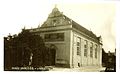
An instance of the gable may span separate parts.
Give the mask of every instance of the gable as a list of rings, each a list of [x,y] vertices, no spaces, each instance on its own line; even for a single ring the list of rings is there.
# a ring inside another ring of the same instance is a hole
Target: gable
[[[93,38],[99,42],[99,38],[91,31],[88,30],[74,21],[66,16],[61,12],[58,10],[59,9],[55,7],[49,15],[47,19],[42,25],[41,27],[50,27],[59,26],[68,25],[72,25],[72,27],[76,29],[89,36]]]
[[[65,16],[64,16],[62,12],[61,12],[56,8],[55,7],[49,15],[47,19],[42,25],[41,27],[50,27],[55,26],[66,25],[70,25],[70,21],[67,20]]]

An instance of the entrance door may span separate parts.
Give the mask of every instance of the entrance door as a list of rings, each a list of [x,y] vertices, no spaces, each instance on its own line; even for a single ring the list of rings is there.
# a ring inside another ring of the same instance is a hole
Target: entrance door
[[[55,49],[51,49],[51,65],[55,65],[55,61],[56,51]]]
[[[52,44],[50,48],[50,56],[51,58],[50,59],[51,65],[55,65],[56,52],[56,48],[55,45]]]

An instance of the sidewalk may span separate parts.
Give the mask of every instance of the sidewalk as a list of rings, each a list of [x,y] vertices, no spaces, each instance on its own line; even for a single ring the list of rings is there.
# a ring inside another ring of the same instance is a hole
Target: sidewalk
[[[105,67],[101,67],[89,66],[90,67],[85,67],[73,68],[66,68],[56,67],[52,67],[54,68],[48,71],[59,71],[72,72],[99,72],[105,70]]]

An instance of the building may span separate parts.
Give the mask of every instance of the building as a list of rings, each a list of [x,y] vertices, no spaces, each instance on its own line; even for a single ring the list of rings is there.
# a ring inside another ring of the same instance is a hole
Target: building
[[[55,54],[54,60],[55,58],[55,65],[58,66],[68,67],[72,68],[76,67],[93,66],[101,66],[102,62],[102,48],[101,35],[100,37],[96,37],[96,35],[92,33],[94,32],[88,30],[77,23],[71,19],[66,16],[55,7],[49,15],[47,19],[42,25],[42,26],[37,28],[31,29],[28,30],[33,33],[41,36],[45,41],[45,45],[48,47],[55,49],[56,53]]]

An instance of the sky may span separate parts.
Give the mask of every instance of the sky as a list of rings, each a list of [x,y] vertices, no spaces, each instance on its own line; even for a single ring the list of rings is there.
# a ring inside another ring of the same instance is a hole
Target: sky
[[[35,28],[39,26],[37,25],[42,25],[47,18],[50,13],[55,6],[56,5],[60,12],[64,12],[62,13],[67,16],[73,20],[89,30],[90,30],[98,36],[102,36],[103,43],[103,47],[107,53],[109,51],[113,52],[116,47],[116,29],[115,31],[116,25],[117,9],[118,3],[114,1],[93,1],[95,2],[89,1],[80,1],[72,0],[68,2],[63,0],[2,0],[4,1],[0,1],[0,36],[2,37],[6,36],[10,33],[11,35],[20,33],[22,28],[24,28],[24,27],[28,29],[31,28]]]

